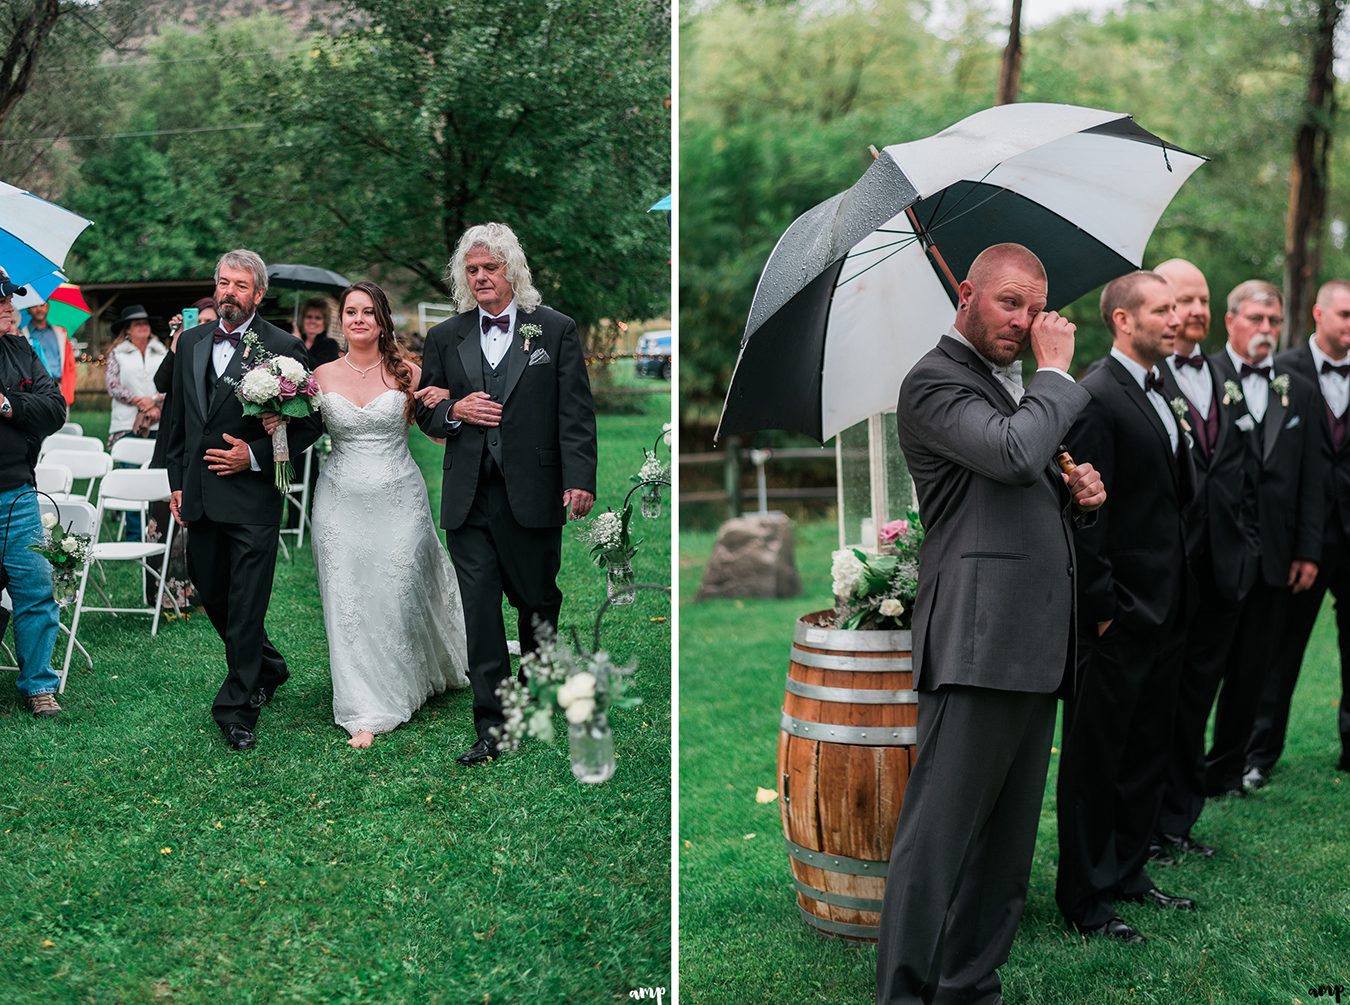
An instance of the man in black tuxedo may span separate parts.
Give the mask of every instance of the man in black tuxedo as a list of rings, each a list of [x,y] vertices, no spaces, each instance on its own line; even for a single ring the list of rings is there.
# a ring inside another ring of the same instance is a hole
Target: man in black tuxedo
[[[190,576],[226,651],[227,675],[213,703],[212,714],[232,749],[249,749],[257,743],[254,732],[260,709],[289,675],[286,663],[267,636],[264,624],[272,586],[284,499],[275,487],[272,443],[258,416],[245,417],[234,389],[252,363],[246,359],[245,335],[251,331],[266,352],[292,357],[308,365],[303,347],[293,336],[258,317],[256,311],[266,292],[266,268],[259,255],[241,248],[223,255],[216,268],[214,297],[219,320],[181,333],[174,363],[167,468],[172,495],[170,505],[177,522],[192,529],[186,549]],[[291,455],[298,456],[316,440],[322,425],[317,414],[287,424]]]
[[[1244,788],[1261,787],[1283,751],[1291,701],[1308,640],[1328,589],[1334,595],[1343,690],[1338,715],[1341,750],[1337,768],[1350,772],[1350,607],[1350,439],[1350,414],[1346,414],[1350,396],[1350,282],[1338,278],[1321,286],[1313,310],[1315,330],[1307,345],[1277,355],[1276,365],[1316,388],[1320,400],[1314,404],[1321,441],[1321,469],[1324,473],[1325,515],[1322,551],[1317,578],[1310,589],[1290,596],[1285,629],[1274,652],[1274,661],[1257,709],[1254,728],[1247,747]]]
[[[1081,382],[1092,397],[1068,434],[1067,445],[1075,460],[1095,465],[1112,496],[1093,524],[1075,528],[1079,560],[1078,603],[1080,648],[1078,689],[1065,708],[1057,797],[1060,852],[1056,899],[1064,918],[1079,931],[1139,943],[1145,939],[1116,913],[1116,901],[1148,901],[1166,907],[1194,910],[1195,902],[1159,891],[1144,868],[1160,805],[1172,728],[1188,595],[1185,514],[1194,493],[1194,474],[1186,434],[1163,393],[1157,366],[1174,348],[1179,321],[1171,286],[1154,272],[1134,272],[1110,282],[1101,295],[1101,314],[1114,340],[1110,356]]]
[[[1194,839],[1190,833],[1204,806],[1205,734],[1214,699],[1237,632],[1241,605],[1255,581],[1260,558],[1260,540],[1255,511],[1256,448],[1254,430],[1237,427],[1241,404],[1225,398],[1221,379],[1200,348],[1210,329],[1209,289],[1203,273],[1190,262],[1173,258],[1154,269],[1171,284],[1181,323],[1174,352],[1159,369],[1166,397],[1191,437],[1197,487],[1188,519],[1188,556],[1196,582],[1196,605],[1189,620],[1165,788],[1150,858],[1167,865],[1174,850],[1211,857],[1215,849]]]
[[[1280,291],[1262,280],[1247,280],[1229,293],[1225,321],[1229,338],[1223,350],[1209,357],[1225,386],[1225,395],[1243,410],[1236,423],[1253,429],[1259,466],[1254,492],[1262,546],[1259,577],[1245,600],[1218,699],[1212,744],[1206,759],[1206,784],[1209,795],[1243,795],[1247,746],[1254,728],[1259,699],[1271,674],[1291,598],[1312,588],[1321,562],[1325,500],[1320,403],[1315,389],[1283,364],[1272,364],[1272,355],[1282,325],[1283,309]]]
[[[461,238],[448,269],[462,313],[430,329],[424,352],[417,421],[428,435],[446,439],[441,514],[464,605],[477,741],[457,759],[466,766],[490,760],[498,751],[493,731],[505,719],[496,690],[510,670],[502,608],[503,591],[517,613],[518,637],[524,654],[535,649],[535,622],[556,627],[562,596],[555,583],[561,560],[561,527],[567,518],[583,519],[594,505],[597,454],[595,416],[579,334],[573,320],[542,305],[516,235],[503,223],[472,226]]]

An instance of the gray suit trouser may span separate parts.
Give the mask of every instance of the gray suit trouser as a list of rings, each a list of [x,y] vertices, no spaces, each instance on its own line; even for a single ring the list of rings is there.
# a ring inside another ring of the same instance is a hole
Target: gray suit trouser
[[[949,686],[919,695],[916,761],[909,779],[890,860],[879,931],[877,1005],[989,1005],[1001,1001],[997,968],[1006,962],[1023,911],[1053,735],[1057,700],[1054,695]]]

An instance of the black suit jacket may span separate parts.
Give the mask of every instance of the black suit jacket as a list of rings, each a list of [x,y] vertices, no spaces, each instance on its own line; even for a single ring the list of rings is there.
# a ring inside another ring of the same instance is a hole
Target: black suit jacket
[[[1325,504],[1322,469],[1321,398],[1320,393],[1297,374],[1291,374],[1287,402],[1272,388],[1263,422],[1259,426],[1256,441],[1259,452],[1259,477],[1255,490],[1262,549],[1261,576],[1270,587],[1286,586],[1291,562],[1297,560],[1320,562]],[[1207,357],[1221,380],[1241,384],[1240,378],[1225,350]],[[1245,399],[1240,404],[1242,414],[1249,415]],[[1274,374],[1289,373],[1276,364]]]
[[[517,311],[515,332],[502,365],[507,366],[501,425],[493,429],[466,423],[449,430],[445,421],[454,402],[484,388],[481,337],[476,307],[434,326],[427,335],[420,387],[447,387],[451,398],[434,409],[418,408],[418,423],[429,436],[446,438],[440,524],[447,530],[457,529],[466,519],[476,492],[480,468],[489,435],[500,435],[503,471],[511,512],[520,525],[534,528],[559,527],[566,521],[562,500],[565,489],[580,489],[595,494],[597,453],[594,409],[580,338],[571,318],[543,306],[531,312]],[[526,354],[519,327],[530,323],[543,329]]]
[[[1276,357],[1277,371],[1289,372],[1304,379],[1316,391],[1315,410],[1318,414],[1317,428],[1321,431],[1321,467],[1325,476],[1325,530],[1329,533],[1332,526],[1338,527],[1344,537],[1350,537],[1350,436],[1343,442],[1340,451],[1334,448],[1326,405],[1310,347],[1304,346],[1285,351]]]
[[[1189,430],[1196,481],[1194,497],[1185,517],[1188,529],[1187,551],[1192,563],[1206,563],[1222,599],[1231,605],[1240,602],[1252,588],[1259,573],[1261,550],[1255,491],[1260,469],[1256,432],[1237,427],[1236,420],[1246,411],[1237,403],[1224,404],[1223,383],[1207,360],[1202,371],[1211,382],[1214,406],[1218,409],[1218,438],[1211,457],[1194,445],[1195,430]],[[1159,366],[1169,402],[1188,401],[1170,366],[1165,362]],[[1182,422],[1189,423],[1189,416],[1182,416]]]
[[[282,498],[275,487],[271,438],[264,432],[260,416],[245,417],[231,381],[239,382],[249,365],[241,344],[208,400],[205,387],[206,374],[211,366],[212,336],[217,326],[214,321],[182,333],[174,360],[170,428],[166,464],[171,489],[183,491],[181,511],[186,522],[205,517],[220,523],[279,525],[283,514]],[[202,458],[207,449],[229,447],[223,437],[226,433],[246,441],[261,470],[223,476],[212,473]],[[309,366],[303,345],[294,336],[257,317],[251,326],[268,352],[296,359]],[[318,414],[291,420],[288,426],[288,444],[293,460],[315,442],[322,428]]]
[[[1090,463],[1099,471],[1108,497],[1094,524],[1077,527],[1079,612],[1085,630],[1095,635],[1095,624],[1113,619],[1122,625],[1150,632],[1172,626],[1184,615],[1189,569],[1186,557],[1186,512],[1193,498],[1195,481],[1190,448],[1180,427],[1180,456],[1174,455],[1165,426],[1140,386],[1119,362],[1110,356],[1080,382],[1092,397],[1067,435],[1067,445],[1076,463]]]

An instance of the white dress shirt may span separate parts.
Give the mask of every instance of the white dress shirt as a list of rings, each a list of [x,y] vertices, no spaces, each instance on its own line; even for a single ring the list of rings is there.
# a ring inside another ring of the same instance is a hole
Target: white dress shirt
[[[515,328],[517,309],[513,299],[503,313],[508,317],[507,332],[502,332],[497,326],[484,333],[482,331],[482,319],[495,317],[479,307],[479,317],[480,343],[484,354],[490,366],[495,370],[510,348]]]
[[[949,329],[948,335],[968,348],[983,362],[988,366],[995,377],[1016,403],[1020,403],[1025,392],[1023,384],[1021,363],[1017,360],[1005,367],[999,366],[985,358],[954,326]],[[1046,371],[1056,373],[1073,383],[1073,379],[1066,371],[1053,367],[1040,367],[1037,372]]]
[[[1263,421],[1269,403],[1269,380],[1255,375],[1249,375],[1241,379],[1242,392],[1249,412],[1257,423]],[[1255,366],[1255,368],[1268,371],[1273,378],[1274,373],[1269,356],[1263,363],[1249,364],[1236,353],[1230,345],[1226,344],[1225,349],[1236,371],[1241,374],[1243,365]]]
[[[1178,437],[1179,433],[1176,419],[1169,404],[1158,390],[1152,388],[1146,392],[1146,398],[1153,407],[1166,429],[1173,454],[1177,451],[1179,442]],[[1143,390],[1146,376],[1151,372],[1113,346],[1110,355],[1124,366],[1132,378]]]
[[[227,341],[213,342],[212,351],[212,364],[217,378],[224,374],[238,348]],[[238,332],[241,336],[249,330],[257,314],[251,315],[235,328],[231,329],[222,318],[217,321],[218,328],[232,334]],[[248,447],[251,470],[256,472],[261,470],[252,450]]]
[[[1187,400],[1195,407],[1198,414],[1203,418],[1208,418],[1213,402],[1213,383],[1207,362],[1198,369],[1190,366],[1178,366],[1173,355],[1169,355],[1166,362]],[[1199,345],[1192,346],[1191,358],[1199,357],[1203,358]]]
[[[1350,356],[1339,360],[1330,359],[1320,348],[1315,335],[1309,342],[1315,370],[1318,374],[1319,384],[1327,405],[1337,419],[1341,418],[1350,404],[1350,377],[1321,372],[1323,362],[1327,362],[1335,366],[1350,364]]]

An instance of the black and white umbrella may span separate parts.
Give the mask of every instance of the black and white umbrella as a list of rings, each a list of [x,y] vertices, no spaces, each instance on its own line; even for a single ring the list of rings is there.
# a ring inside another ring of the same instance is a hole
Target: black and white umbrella
[[[956,286],[980,250],[1008,240],[1024,244],[1040,257],[1048,273],[1048,309],[1057,309],[1115,277],[1140,267],[1150,233],[1178,189],[1205,159],[1161,140],[1121,113],[1065,105],[1028,103],[999,106],[975,114],[930,137],[884,148],[857,184],[801,215],[780,238],[759,279],[717,436],[773,428],[805,433],[822,442],[867,417],[894,407],[903,377],[955,319]]]

